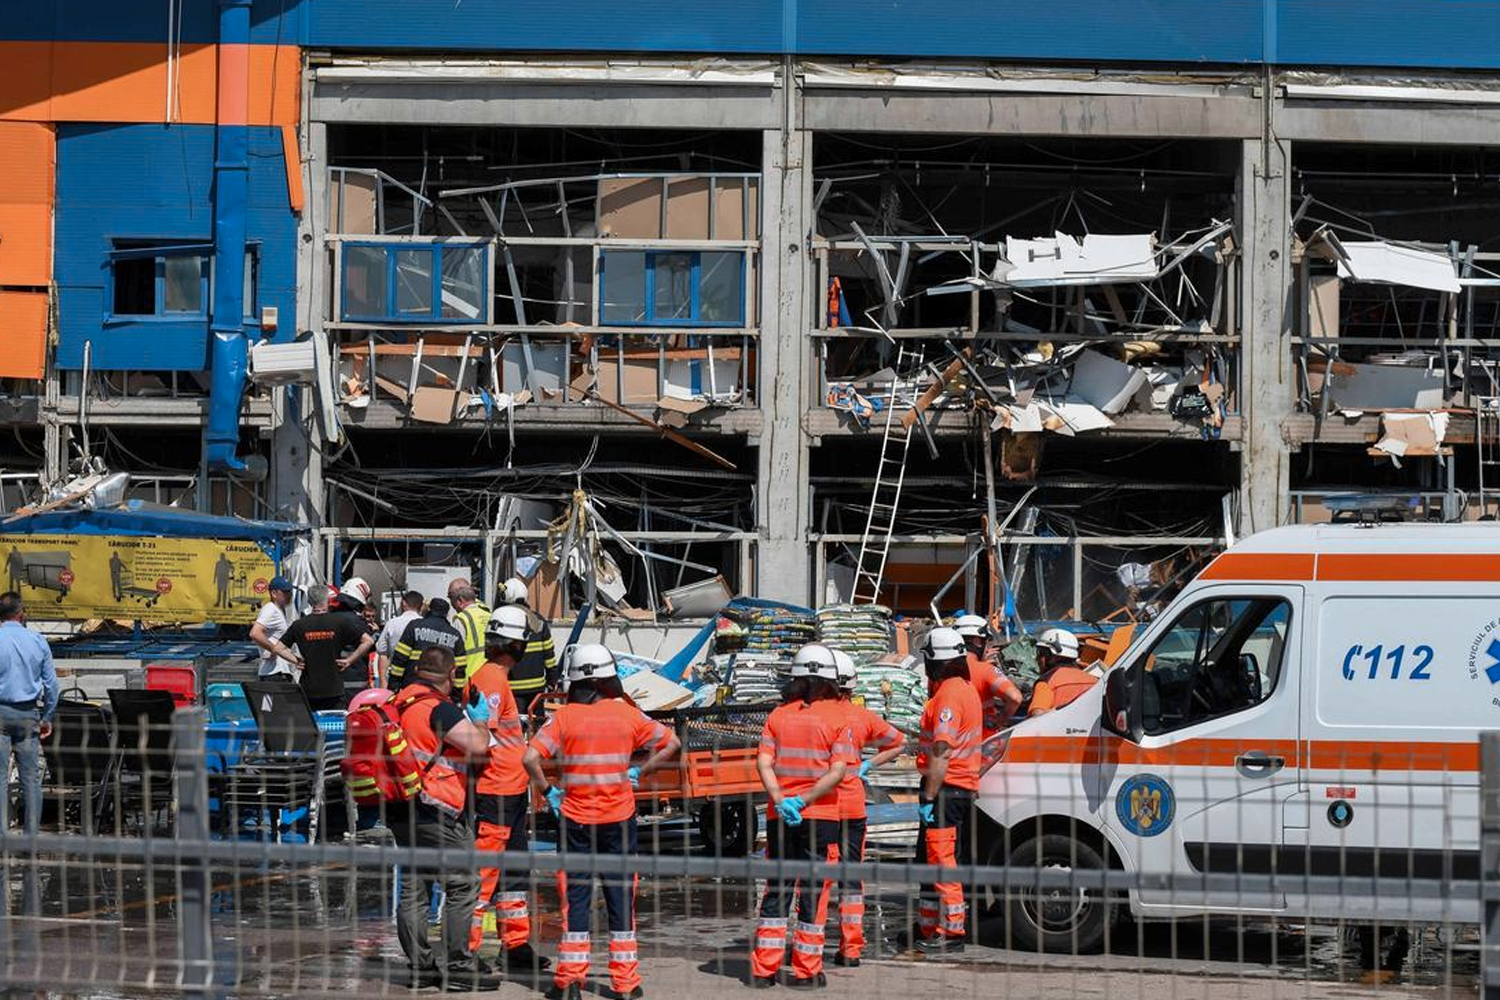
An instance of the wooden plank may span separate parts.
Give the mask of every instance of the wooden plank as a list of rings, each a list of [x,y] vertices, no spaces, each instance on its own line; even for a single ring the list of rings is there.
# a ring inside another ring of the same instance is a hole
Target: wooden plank
[[[651,419],[636,413],[604,398],[594,391],[590,391],[587,396],[643,425],[656,430],[665,438],[731,471],[737,471],[737,465],[702,445]]]

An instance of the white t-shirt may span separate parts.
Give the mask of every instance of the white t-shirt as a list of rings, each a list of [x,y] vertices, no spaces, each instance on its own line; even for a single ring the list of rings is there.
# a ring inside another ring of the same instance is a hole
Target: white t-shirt
[[[387,622],[377,640],[375,649],[377,653],[389,656],[393,653],[407,625],[411,622],[421,617],[420,613],[409,610],[404,610]]]
[[[269,601],[260,609],[255,622],[263,627],[269,639],[279,641],[290,625],[283,609],[274,602]],[[294,673],[294,665],[263,648],[260,652],[259,676],[266,677],[281,673]]]

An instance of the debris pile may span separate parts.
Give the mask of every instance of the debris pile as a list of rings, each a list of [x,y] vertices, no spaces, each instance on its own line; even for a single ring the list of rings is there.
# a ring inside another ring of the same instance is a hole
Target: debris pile
[[[926,678],[913,657],[893,655],[861,666],[854,694],[871,711],[885,719],[906,735],[916,736],[920,730],[921,719],[927,696]]]

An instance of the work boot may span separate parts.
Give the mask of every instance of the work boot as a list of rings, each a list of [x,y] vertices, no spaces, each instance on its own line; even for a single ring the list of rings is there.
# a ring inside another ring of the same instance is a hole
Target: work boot
[[[545,1000],[582,1000],[581,984],[575,982],[569,984],[565,987],[555,985],[544,994]]]
[[[937,935],[932,937],[918,940],[915,945],[915,949],[918,953],[933,957],[943,957],[962,953],[966,945],[962,939]]]
[[[645,994],[642,986],[637,986],[630,990],[624,992],[609,988],[605,990],[605,996],[611,1000],[642,1000]]]
[[[499,989],[502,980],[496,975],[483,969],[476,963],[472,965],[449,968],[443,973],[441,985],[449,992],[486,992]]]
[[[792,978],[787,980],[785,984],[789,989],[809,990],[825,988],[827,984],[826,976],[821,972],[812,977]]]
[[[855,968],[859,967],[861,963],[859,957],[850,957],[840,953],[836,953],[833,959],[834,964],[842,967],[851,968]]]
[[[778,985],[778,980],[775,975],[767,976],[752,976],[748,985],[755,989],[767,989],[772,988]]]

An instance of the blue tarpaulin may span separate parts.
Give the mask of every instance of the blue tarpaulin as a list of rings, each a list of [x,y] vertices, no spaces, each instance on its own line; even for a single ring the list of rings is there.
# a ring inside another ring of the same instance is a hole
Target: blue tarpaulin
[[[55,510],[13,517],[0,523],[0,533],[147,536],[254,541],[269,553],[275,554],[281,542],[292,536],[309,531],[307,527],[285,522],[252,520],[208,514],[133,500],[117,507],[94,510]]]

